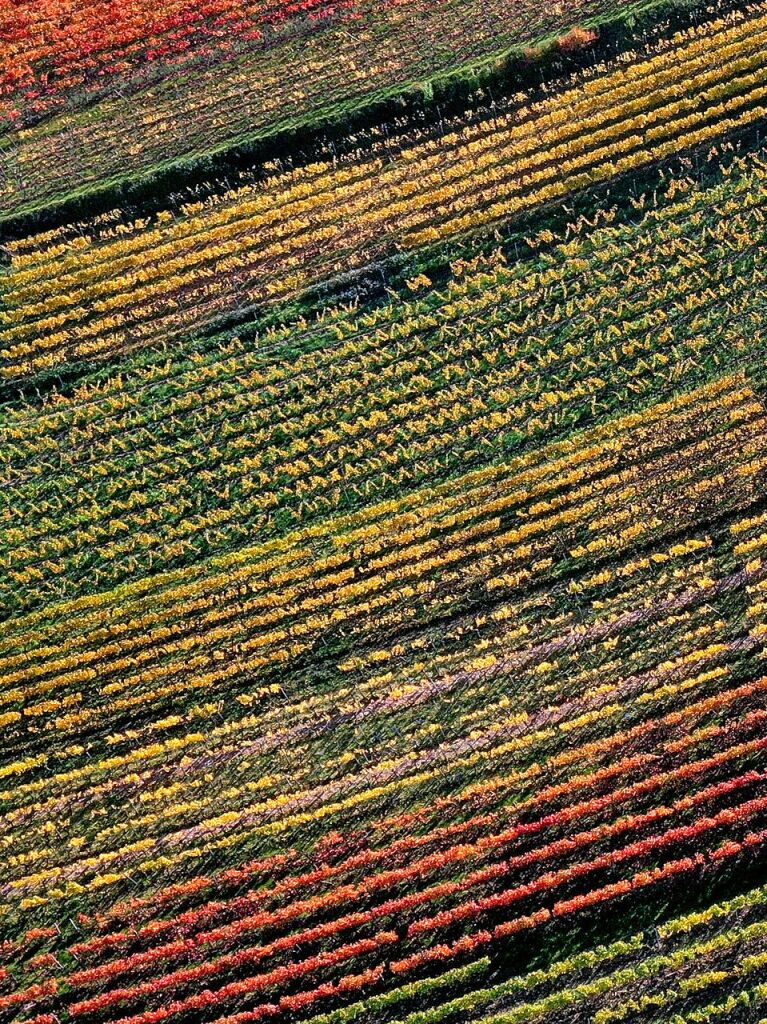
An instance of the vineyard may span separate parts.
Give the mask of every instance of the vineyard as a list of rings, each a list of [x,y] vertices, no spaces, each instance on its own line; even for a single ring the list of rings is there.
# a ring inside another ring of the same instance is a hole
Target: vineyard
[[[575,0],[539,5],[526,0],[121,0],[0,0],[0,1024],[767,1024],[767,0]]]

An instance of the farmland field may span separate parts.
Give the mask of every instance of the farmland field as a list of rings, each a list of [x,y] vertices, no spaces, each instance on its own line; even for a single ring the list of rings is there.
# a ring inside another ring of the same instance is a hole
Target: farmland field
[[[170,1],[17,0],[0,8],[0,1024],[524,1024],[767,1024],[767,2],[422,0]]]

